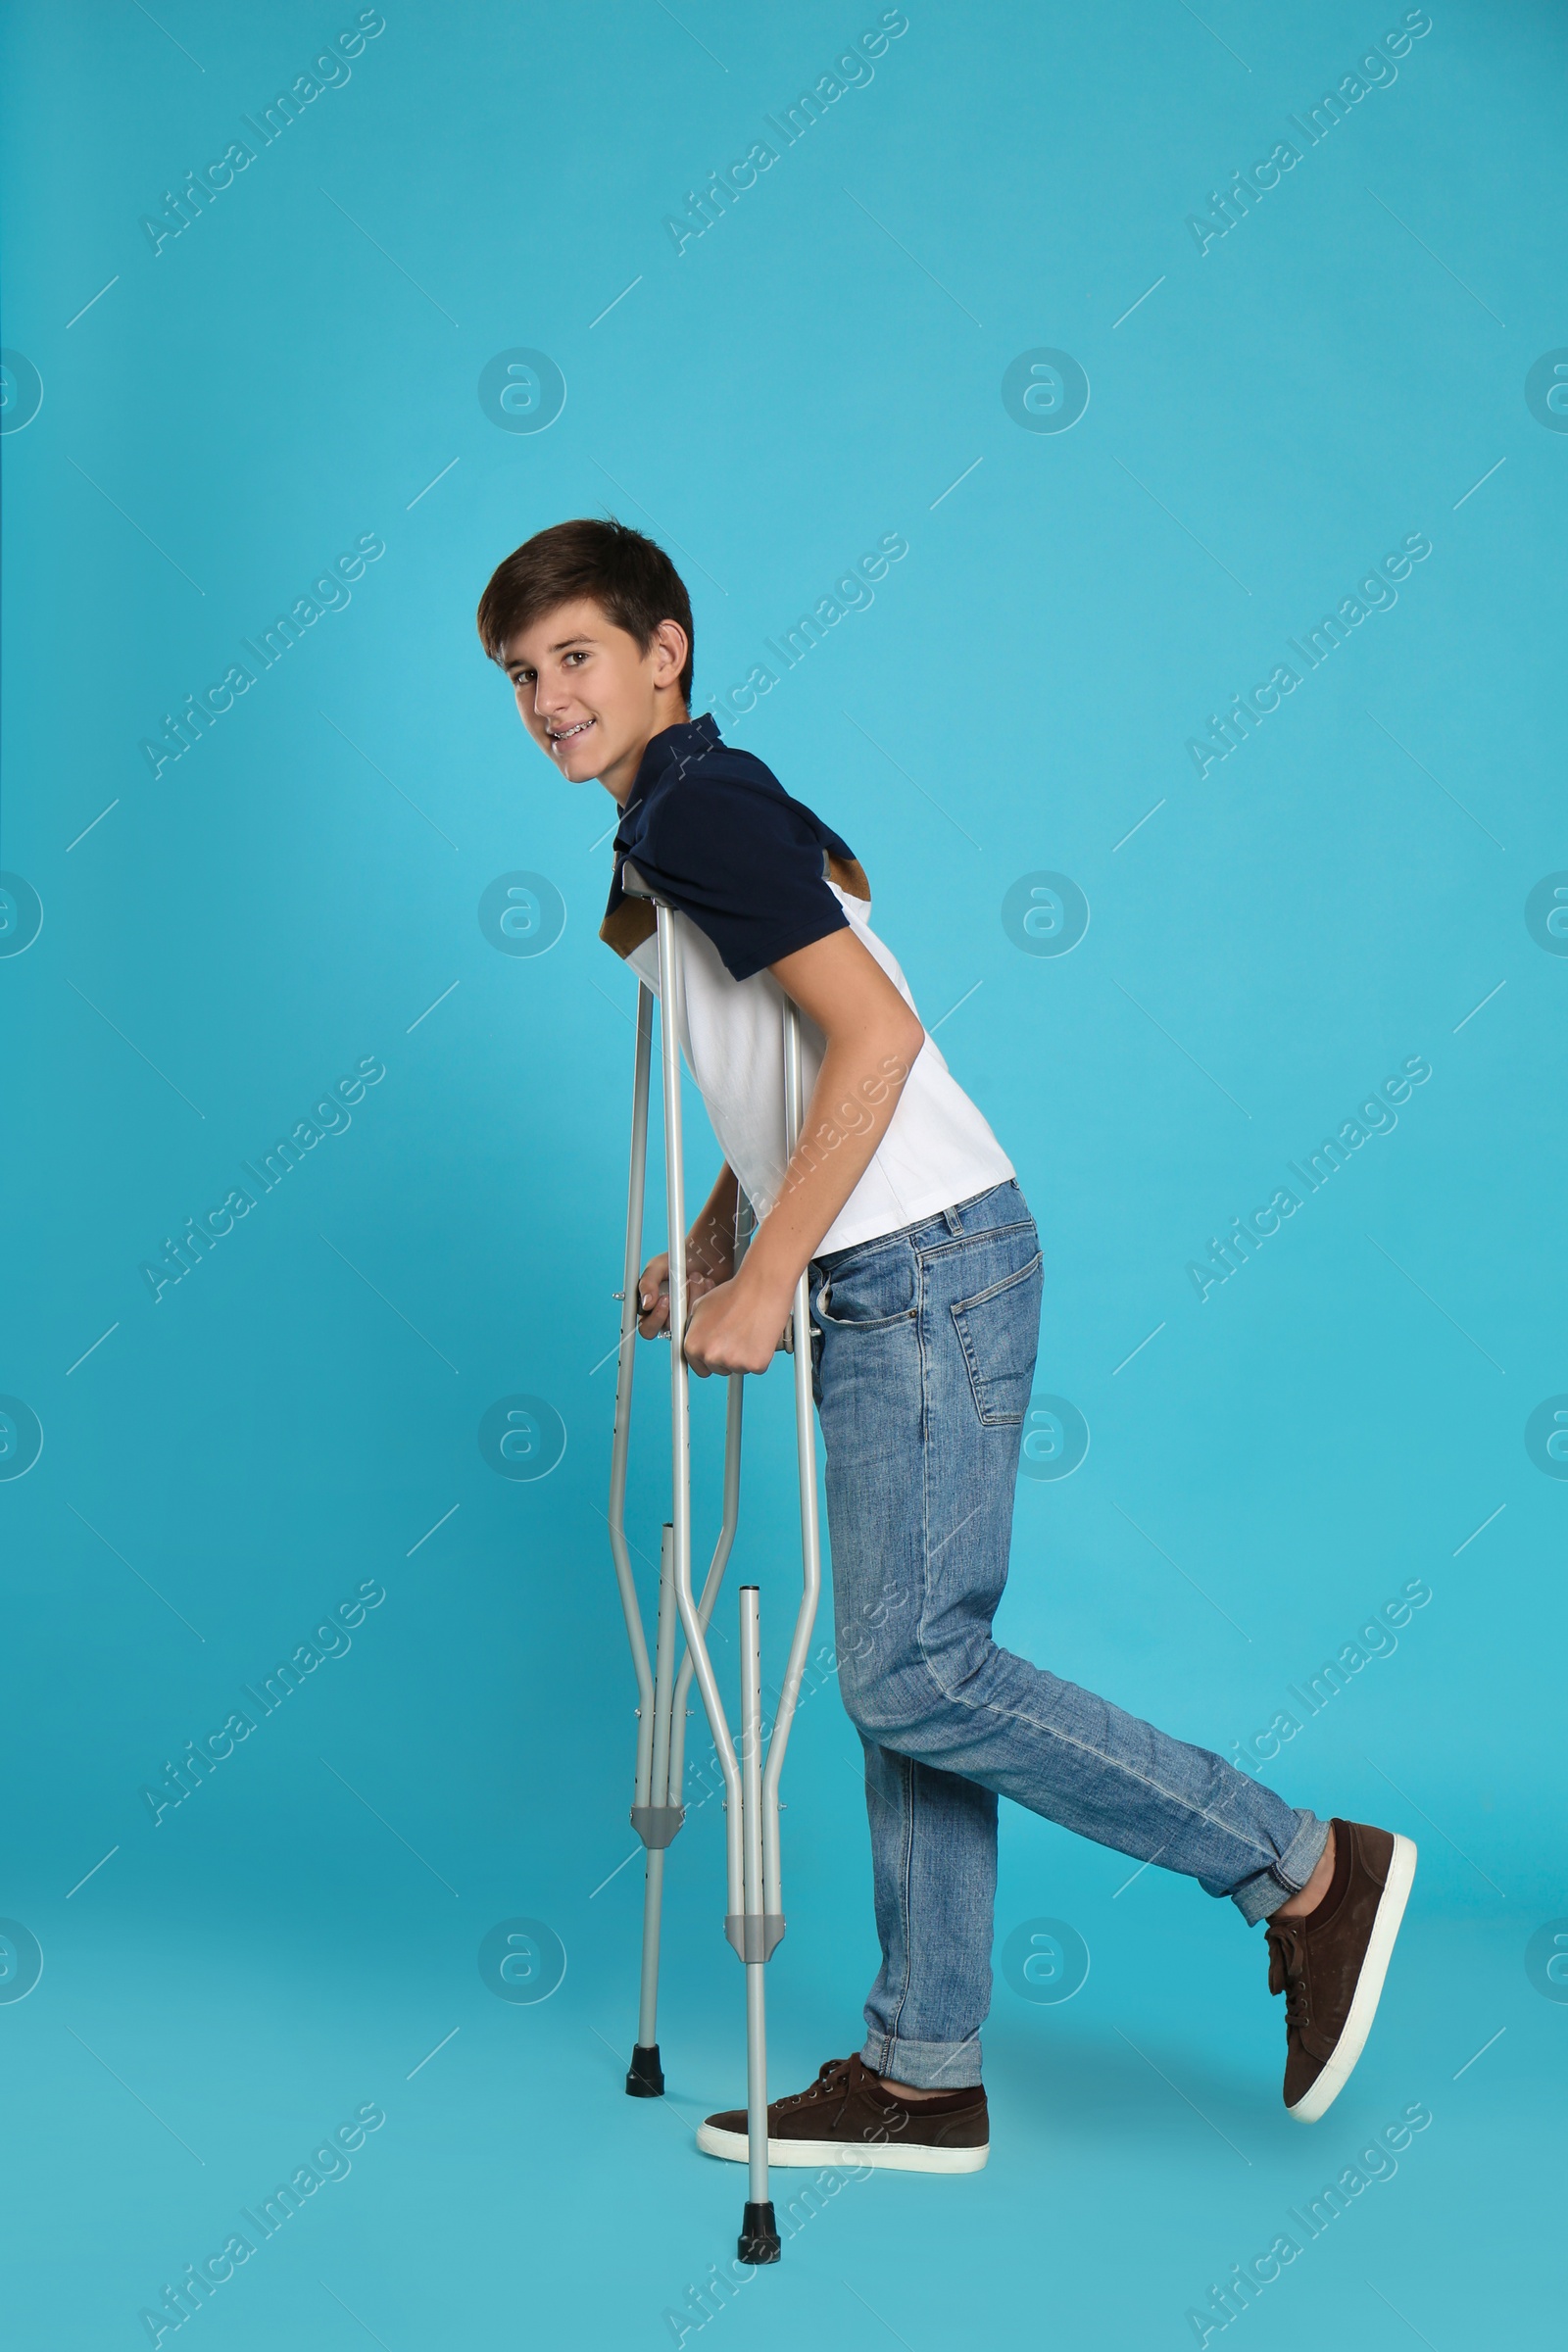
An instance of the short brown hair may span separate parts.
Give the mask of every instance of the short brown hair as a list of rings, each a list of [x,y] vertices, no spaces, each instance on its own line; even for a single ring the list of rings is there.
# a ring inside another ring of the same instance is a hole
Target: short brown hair
[[[569,601],[589,597],[647,653],[661,621],[674,618],[686,634],[689,649],[679,681],[683,700],[691,708],[694,635],[689,595],[667,555],[653,540],[612,518],[584,517],[561,522],[535,534],[497,565],[480,600],[476,616],[477,631],[488,658],[500,663],[506,646],[519,629]]]

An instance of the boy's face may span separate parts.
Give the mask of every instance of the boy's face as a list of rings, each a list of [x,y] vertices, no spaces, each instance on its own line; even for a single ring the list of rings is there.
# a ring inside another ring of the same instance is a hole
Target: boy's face
[[[502,665],[514,685],[519,713],[535,741],[568,782],[602,779],[619,801],[625,801],[650,737],[687,716],[678,682],[688,650],[685,633],[674,620],[662,621],[646,652],[589,597],[559,606],[516,633],[503,650]]]

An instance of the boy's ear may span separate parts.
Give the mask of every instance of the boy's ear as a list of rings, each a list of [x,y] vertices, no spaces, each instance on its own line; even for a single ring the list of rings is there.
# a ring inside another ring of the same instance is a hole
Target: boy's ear
[[[689,650],[689,640],[678,622],[670,617],[658,623],[655,634],[660,651],[665,658],[663,684],[678,683]]]

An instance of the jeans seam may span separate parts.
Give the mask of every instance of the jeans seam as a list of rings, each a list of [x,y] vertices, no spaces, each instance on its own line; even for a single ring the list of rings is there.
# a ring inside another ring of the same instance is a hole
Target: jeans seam
[[[904,1816],[904,1845],[899,1884],[899,1895],[904,1964],[903,1981],[893,2007],[888,2034],[889,2043],[896,2045],[904,2007],[907,1997],[912,1972],[912,1950],[910,1909],[914,1833],[914,1768],[912,1759],[900,1755],[898,1759],[905,1793]]]
[[[990,1712],[1004,1721],[1026,1724],[1031,1730],[1096,1759],[1102,1770],[1120,1774],[1255,1852],[1269,1858],[1262,1867],[1268,1868],[1275,1858],[1270,1848],[1255,1844],[1235,1827],[1174,1790],[1167,1789],[1121,1759],[1112,1757],[1090,1743],[1018,1711],[1000,1706],[993,1700],[974,1702],[946,1688],[934,1668],[924,1645],[923,1625],[915,1630],[922,1664],[945,1703],[963,1707],[971,1714]],[[1000,1646],[988,1636],[994,1648]]]
[[[930,1519],[929,1370],[924,1263],[919,1250],[914,1250],[915,1312],[913,1329],[920,1354],[921,1437],[921,1586],[917,1618],[923,1619],[927,1595],[926,1564],[929,1552]],[[913,1783],[912,1762],[905,1758],[910,1769],[909,1799],[906,1822],[910,1833],[904,1855],[905,1880],[900,1886],[905,1925],[905,1982],[893,2022],[893,2032],[896,2038],[912,1970],[912,1958],[906,1891],[907,1877],[912,1867]]]

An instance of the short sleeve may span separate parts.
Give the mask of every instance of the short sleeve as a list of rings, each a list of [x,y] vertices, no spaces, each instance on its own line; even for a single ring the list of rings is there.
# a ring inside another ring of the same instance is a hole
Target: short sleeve
[[[771,791],[746,781],[688,773],[662,801],[642,854],[633,859],[651,882],[706,933],[737,983],[849,923],[847,915],[824,875],[826,850],[808,812],[777,786]]]

